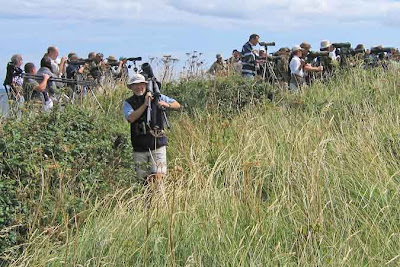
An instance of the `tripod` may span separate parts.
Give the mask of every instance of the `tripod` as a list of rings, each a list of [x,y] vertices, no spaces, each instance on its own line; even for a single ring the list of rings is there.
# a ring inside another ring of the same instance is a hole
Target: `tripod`
[[[265,60],[262,65],[263,67],[263,76],[262,74],[263,80],[267,80],[274,84],[278,83],[279,81],[279,80],[275,72],[274,67],[274,63],[267,60]],[[267,70],[268,72],[268,77],[267,74]]]

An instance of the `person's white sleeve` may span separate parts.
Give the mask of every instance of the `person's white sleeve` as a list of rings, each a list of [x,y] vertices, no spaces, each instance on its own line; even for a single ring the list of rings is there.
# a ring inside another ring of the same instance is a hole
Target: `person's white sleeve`
[[[301,62],[299,58],[293,58],[290,63],[290,66],[291,74],[293,74],[301,76]]]

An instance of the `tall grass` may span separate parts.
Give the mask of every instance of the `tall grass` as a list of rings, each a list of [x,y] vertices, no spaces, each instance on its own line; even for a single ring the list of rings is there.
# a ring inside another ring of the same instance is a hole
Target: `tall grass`
[[[23,254],[11,266],[398,266],[400,262],[400,170],[399,166],[400,148],[399,137],[400,115],[398,72],[391,72],[355,70],[340,75],[325,84],[317,83],[298,94],[277,93],[273,102],[267,101],[259,105],[249,107],[238,115],[228,117],[205,111],[188,115],[183,113],[173,118],[168,151],[169,173],[167,177],[138,192],[129,188],[97,201],[83,224],[78,224],[75,217],[59,227],[58,236],[49,231],[34,235]],[[111,100],[106,108],[111,116],[116,116],[115,101]]]

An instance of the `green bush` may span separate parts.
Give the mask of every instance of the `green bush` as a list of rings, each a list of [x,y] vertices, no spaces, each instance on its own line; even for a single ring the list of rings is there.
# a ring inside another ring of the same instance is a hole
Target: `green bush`
[[[55,226],[62,222],[63,217],[71,218],[88,207],[95,200],[113,191],[117,188],[129,186],[135,182],[131,166],[131,149],[128,136],[128,130],[107,117],[78,106],[69,106],[63,111],[55,110],[51,113],[33,114],[28,113],[19,121],[8,121],[3,127],[0,137],[0,152],[3,156],[0,160],[0,225],[3,237],[0,242],[0,253],[8,252],[2,255],[13,255],[16,251],[7,251],[7,248],[26,242],[32,232],[36,229]],[[6,227],[12,227],[8,231]]]
[[[205,111],[213,113],[224,113],[227,115],[236,113],[243,109],[246,105],[262,102],[267,98],[272,98],[273,92],[273,87],[268,84],[260,82],[255,82],[248,79],[243,79],[240,77],[228,77],[226,78],[218,78],[211,80],[198,80],[168,84],[164,87],[162,93],[179,100],[185,111],[191,114],[197,111]]]

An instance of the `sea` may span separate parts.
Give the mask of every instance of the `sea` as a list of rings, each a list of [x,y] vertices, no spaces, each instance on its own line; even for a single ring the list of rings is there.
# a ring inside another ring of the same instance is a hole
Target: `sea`
[[[8,99],[5,91],[4,88],[1,88],[0,91],[0,119],[7,116],[9,112]]]

